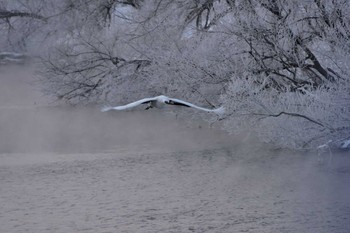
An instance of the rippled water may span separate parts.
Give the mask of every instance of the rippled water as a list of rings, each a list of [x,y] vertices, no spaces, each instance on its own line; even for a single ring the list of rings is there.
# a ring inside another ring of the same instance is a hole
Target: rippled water
[[[264,155],[245,157],[243,150],[238,152],[221,149],[214,150],[150,153],[144,152],[130,153],[78,154],[58,155],[50,161],[1,166],[0,173],[1,188],[0,193],[1,206],[0,223],[0,232],[316,232],[349,232],[350,226],[349,184],[350,180],[349,166],[344,170],[326,168],[315,161],[306,161],[298,156],[284,155],[272,156]],[[19,158],[31,155],[13,155]]]

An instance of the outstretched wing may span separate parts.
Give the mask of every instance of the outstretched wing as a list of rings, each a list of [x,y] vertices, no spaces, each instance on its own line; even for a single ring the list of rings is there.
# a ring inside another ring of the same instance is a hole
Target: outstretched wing
[[[169,100],[171,100],[173,105],[179,105],[183,106],[196,108],[196,109],[208,112],[213,112],[217,114],[223,114],[225,112],[224,107],[222,107],[215,109],[210,109],[201,107],[185,101],[178,99],[173,98],[169,98]]]
[[[341,147],[339,148],[344,149],[350,149],[350,139],[346,139],[348,140],[345,140],[341,143]]]
[[[138,106],[138,105],[148,103],[155,100],[157,98],[153,97],[151,98],[146,98],[130,103],[126,105],[111,107],[113,106],[106,106],[101,109],[102,112],[105,112],[111,110],[124,110],[132,108]]]

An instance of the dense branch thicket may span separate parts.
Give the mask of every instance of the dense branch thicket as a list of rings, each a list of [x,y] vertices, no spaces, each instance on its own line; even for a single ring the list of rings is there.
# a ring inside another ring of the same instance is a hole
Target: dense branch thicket
[[[349,82],[350,22],[350,3],[346,0],[331,1],[325,0],[193,0],[189,1],[175,0],[144,1],[140,0],[106,0],[96,1],[82,0],[46,1],[24,0],[22,1],[0,1],[0,31],[8,37],[0,42],[5,50],[11,48],[16,51],[25,49],[37,55],[38,46],[36,42],[40,41],[40,53],[44,65],[42,71],[46,93],[71,103],[104,102],[124,102],[149,95],[164,94],[188,99],[200,104],[214,107],[223,104],[228,111],[222,120],[224,128],[233,133],[249,130],[264,140],[283,147],[307,148],[327,142],[331,139],[336,141],[350,136],[350,86]]]

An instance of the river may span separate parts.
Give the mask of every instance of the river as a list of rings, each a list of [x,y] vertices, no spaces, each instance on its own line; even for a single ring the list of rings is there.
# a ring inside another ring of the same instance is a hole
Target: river
[[[184,123],[185,116],[176,117],[158,110],[101,113],[98,106],[73,107],[69,106],[52,106],[33,83],[33,68],[0,67],[0,232],[87,232],[91,233],[114,232],[221,232],[254,232],[258,233],[285,232],[328,233],[350,233],[350,153],[325,154],[321,157],[315,154],[302,154],[275,149],[242,136],[232,136],[201,121],[188,120]]]

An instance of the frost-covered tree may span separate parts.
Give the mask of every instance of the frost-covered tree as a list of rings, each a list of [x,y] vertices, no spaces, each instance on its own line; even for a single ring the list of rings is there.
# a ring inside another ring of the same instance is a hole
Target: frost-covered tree
[[[306,1],[261,0],[257,1],[243,1],[237,5],[239,12],[235,12],[229,25],[225,24],[223,32],[231,34],[223,40],[235,47],[233,60],[235,64],[234,72],[228,90],[222,97],[228,109],[226,128],[233,130],[250,130],[257,134],[262,139],[284,147],[301,148],[310,147],[324,143],[330,140],[336,141],[348,137],[350,133],[350,119],[349,50],[350,46],[349,41],[350,17],[344,12],[349,12],[350,8],[348,1]]]
[[[331,1],[325,0],[189,0],[157,0],[153,1],[133,0],[103,0],[99,1],[77,0],[52,1],[23,0],[19,1],[1,1],[0,10],[1,29],[12,40],[10,35],[13,31],[28,47],[36,48],[33,42],[40,41],[40,53],[43,62],[42,75],[46,93],[69,103],[125,102],[150,95],[164,94],[184,98],[209,107],[224,104],[227,114],[222,120],[224,128],[231,132],[250,130],[262,139],[283,147],[308,148],[333,140],[333,142],[350,136],[350,84],[349,80],[350,20],[350,3],[346,0]],[[29,27],[30,36],[19,33],[13,25],[23,25],[31,21],[36,27]],[[19,16],[7,14],[7,18],[1,18],[8,12]]]
[[[29,37],[36,33],[41,26],[46,23],[46,18],[42,10],[43,8],[41,4],[37,1],[29,3],[29,1],[14,1],[0,0],[0,31],[1,35],[0,40],[0,52],[9,51],[26,52],[26,48]]]
[[[92,21],[89,27],[69,34],[56,43],[55,47],[45,59],[48,91],[60,98],[69,102],[94,101],[125,101],[148,95],[166,94],[197,99],[201,102],[212,106],[216,104],[224,82],[228,82],[228,77],[218,73],[222,72],[207,61],[207,57],[200,57],[200,40],[191,36],[195,29],[188,30],[185,26],[187,19],[183,10],[188,8],[190,4],[179,1],[156,1],[152,3],[138,2],[131,4],[122,4],[118,1],[109,1],[109,10],[114,12],[109,16],[100,19],[108,19],[102,27],[98,20]],[[86,17],[91,17],[92,12],[87,11]],[[104,9],[101,5],[98,9]],[[83,13],[79,13],[82,18]]]

